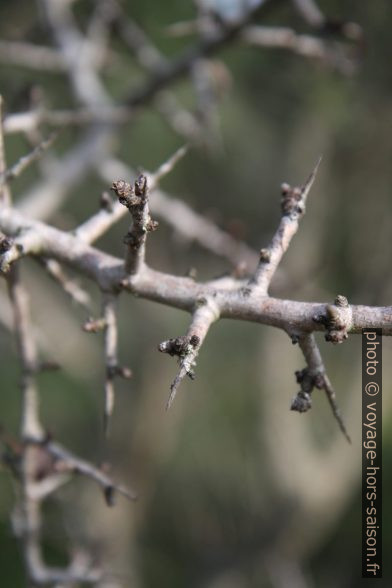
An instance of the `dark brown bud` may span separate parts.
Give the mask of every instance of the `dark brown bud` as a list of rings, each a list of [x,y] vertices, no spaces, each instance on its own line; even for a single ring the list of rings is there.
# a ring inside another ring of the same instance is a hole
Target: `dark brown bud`
[[[132,204],[131,198],[134,193],[133,187],[128,183],[123,180],[119,180],[112,183],[111,189],[116,193],[120,203],[128,207]]]
[[[346,297],[342,295],[337,295],[336,299],[335,300],[335,305],[342,308],[347,307],[349,306],[348,301]]]
[[[134,187],[135,195],[138,196],[145,196],[147,191],[147,179],[145,175],[141,174],[137,179],[135,182]]]
[[[152,232],[154,231],[158,228],[159,224],[159,222],[151,219],[152,218],[150,218],[147,224],[147,226],[146,228],[148,232]]]
[[[112,212],[113,208],[113,201],[109,193],[105,191],[101,194],[99,204],[100,204],[100,208],[107,211],[108,212]]]
[[[1,235],[0,238],[0,254],[3,254],[10,250],[13,244],[13,240],[11,238],[4,236],[6,235]]]
[[[311,408],[312,404],[311,398],[310,394],[306,392],[301,391],[293,398],[290,409],[301,413],[306,412]]]
[[[200,344],[200,337],[196,335],[192,335],[190,339],[190,345],[195,348]]]
[[[271,259],[271,251],[267,248],[262,248],[260,251],[260,262],[267,263],[269,263]]]

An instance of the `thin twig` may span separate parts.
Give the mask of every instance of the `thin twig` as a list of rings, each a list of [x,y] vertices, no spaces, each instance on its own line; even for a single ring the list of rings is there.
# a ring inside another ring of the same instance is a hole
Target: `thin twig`
[[[39,127],[44,124],[56,127],[89,125],[95,123],[103,123],[120,124],[129,120],[133,112],[129,107],[119,105],[105,106],[97,106],[91,107],[82,107],[71,110],[44,110],[40,109],[17,113],[8,114],[4,121],[4,134],[10,134],[20,132],[26,133]]]
[[[111,295],[105,295],[103,305],[103,318],[105,322],[104,335],[104,344],[106,371],[105,382],[104,420],[104,433],[108,436],[111,414],[112,416],[115,400],[115,395],[114,380],[118,366],[117,349],[118,338],[117,329],[117,320],[115,308],[115,298]]]
[[[57,138],[58,134],[56,132],[51,134],[48,138],[44,140],[39,144],[28,154],[21,157],[16,163],[6,170],[0,175],[0,182],[6,182],[11,181],[21,175],[21,173],[25,171],[25,169],[42,156],[45,151],[51,147],[54,141]]]
[[[292,0],[293,4],[304,19],[308,24],[315,28],[321,28],[327,20],[315,1],[313,0]]]
[[[82,288],[76,281],[67,276],[64,270],[58,262],[52,259],[38,258],[38,260],[45,268],[48,274],[70,297],[76,303],[85,308],[89,308],[91,298],[87,291]]]
[[[5,149],[3,127],[2,119],[3,115],[3,98],[0,93],[0,206],[10,206],[11,202],[11,197],[9,188],[6,183],[3,175],[6,170],[6,164]]]
[[[198,306],[193,314],[190,326],[186,335],[182,336],[162,342],[158,348],[160,352],[167,353],[172,356],[177,356],[180,364],[180,368],[171,386],[171,392],[166,405],[167,411],[172,406],[179,386],[183,379],[188,375],[191,379],[195,378],[193,369],[196,364],[196,360],[201,346],[211,326],[219,317],[219,309],[212,299],[204,299],[200,298],[198,302]]]
[[[116,194],[120,203],[127,207],[132,217],[132,224],[129,231],[125,237],[124,242],[127,247],[124,267],[127,274],[134,275],[140,273],[145,265],[145,254],[147,233],[153,231],[157,228],[157,223],[151,219],[149,211],[148,193],[149,189],[147,177],[142,174],[136,180],[133,186],[122,180],[113,182],[112,189]]]
[[[47,438],[43,439],[32,435],[25,439],[25,443],[28,445],[43,447],[48,453],[61,463],[61,470],[81,474],[95,481],[103,490],[105,499],[109,505],[112,505],[115,493],[117,492],[132,501],[137,499],[137,495],[133,491],[122,485],[114,482],[106,473],[89,462],[76,456],[61,445]]]
[[[66,64],[62,54],[50,47],[41,46],[23,42],[0,40],[0,61],[5,64],[11,66],[20,66],[35,70],[58,71],[63,72],[66,68]]]
[[[241,40],[250,45],[255,46],[272,49],[285,49],[293,52],[303,57],[319,60],[328,66],[337,70],[345,74],[352,74],[355,67],[355,62],[348,52],[344,51],[342,44],[330,43],[324,40],[311,35],[299,34],[292,29],[285,27],[248,26],[241,33]]]
[[[150,203],[152,212],[167,223],[186,241],[195,241],[202,247],[218,256],[226,259],[235,267],[243,264],[249,269],[255,267],[259,258],[256,252],[249,247],[243,242],[237,240],[228,233],[218,227],[209,219],[193,210],[188,204],[177,198],[173,198],[159,188],[151,190]],[[102,211],[81,225],[78,231],[85,227],[87,236],[91,233],[99,236],[126,214],[125,208],[117,203],[113,207],[111,213]],[[134,177],[135,172],[123,163],[116,160],[107,160],[99,166],[97,171],[107,182],[111,182],[114,177]],[[85,230],[79,235],[84,238]],[[148,177],[152,175],[148,172]],[[87,243],[91,241],[87,238]]]
[[[149,193],[152,187],[157,184],[160,178],[170,172],[178,161],[185,155],[186,148],[182,147],[150,177],[146,175],[142,174],[136,180],[133,187],[128,183],[121,180],[113,182],[112,187],[118,198],[120,203],[127,207],[132,217],[132,225],[124,240],[127,246],[127,250],[125,262],[125,270],[128,274],[133,275],[138,274],[143,268],[145,264],[145,253],[147,233],[156,230],[158,223],[151,218],[149,208]]]
[[[35,379],[38,363],[37,352],[30,319],[28,295],[19,278],[19,267],[13,266],[7,278],[7,285],[14,318],[14,326],[18,351],[22,370],[21,388],[22,394],[22,404],[20,424],[20,433],[22,440],[28,436],[43,437],[43,430],[39,417],[39,398]],[[37,571],[43,567],[42,554],[40,541],[41,521],[41,501],[33,495],[35,473],[37,466],[37,454],[32,448],[26,448],[22,455],[21,462],[21,534],[25,567],[30,580]],[[6,165],[1,116],[0,117],[0,170],[5,171]],[[6,205],[10,206],[12,199],[10,191],[7,187],[2,193],[1,204],[2,210]]]
[[[119,202],[112,202],[109,207],[104,207],[73,231],[75,235],[87,243],[92,243],[104,234],[113,225],[126,215],[126,208]],[[148,179],[148,184],[150,188],[150,192],[155,189],[161,179],[172,170],[177,162],[185,155],[187,149],[185,145],[179,149],[153,173],[147,172],[145,174]],[[124,164],[110,163],[99,167],[106,180],[112,183],[113,177],[131,177],[135,175],[134,171],[128,168]],[[106,168],[110,168],[103,172]]]
[[[110,4],[115,27],[117,34],[131,50],[140,66],[149,72],[155,74],[168,66],[168,60],[152,42],[140,26],[126,15],[119,4],[113,0]],[[189,140],[199,143],[202,130],[196,116],[182,106],[174,93],[168,90],[164,90],[157,94],[154,103],[155,108],[160,112],[175,131]]]
[[[308,386],[310,390],[304,390],[306,394],[310,394],[314,386],[325,391],[326,395],[334,416],[343,434],[349,443],[351,443],[351,439],[349,435],[341,413],[336,401],[336,397],[335,392],[327,375],[320,351],[313,334],[300,335],[297,340],[306,360],[307,366],[306,375],[302,371],[299,380],[302,384],[300,388],[304,388],[303,384],[306,378],[305,387]]]
[[[160,90],[170,83],[175,81],[190,71],[197,60],[204,57],[209,57],[223,47],[228,43],[236,38],[243,28],[249,24],[249,22],[261,13],[265,14],[271,6],[277,4],[267,0],[256,1],[254,6],[245,13],[243,17],[234,23],[222,25],[215,34],[204,38],[197,45],[193,46],[187,50],[175,60],[169,63],[166,68],[161,68],[156,74],[151,77],[150,81],[137,91],[132,92],[124,103],[134,107],[147,104]]]
[[[321,156],[314,169],[306,181],[301,187],[293,188],[287,184],[282,184],[282,217],[278,228],[268,248],[260,250],[260,260],[256,271],[250,282],[250,287],[254,288],[266,294],[275,272],[284,254],[287,250],[293,237],[298,230],[299,222],[305,211],[306,200],[315,179],[318,168],[321,162]]]

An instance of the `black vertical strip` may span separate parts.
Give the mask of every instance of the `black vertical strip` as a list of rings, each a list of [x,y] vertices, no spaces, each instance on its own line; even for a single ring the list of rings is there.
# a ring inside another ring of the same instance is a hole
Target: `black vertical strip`
[[[382,578],[382,329],[362,329],[362,336],[362,578]]]

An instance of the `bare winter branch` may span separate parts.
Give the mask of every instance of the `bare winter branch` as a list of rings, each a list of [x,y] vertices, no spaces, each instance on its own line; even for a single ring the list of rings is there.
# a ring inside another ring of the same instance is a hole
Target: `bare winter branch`
[[[300,385],[301,389],[292,402],[291,409],[300,412],[306,412],[311,406],[311,393],[314,387],[324,390],[326,394],[334,416],[337,421],[340,429],[350,444],[351,440],[346,428],[343,418],[337,404],[335,393],[326,372],[319,348],[312,333],[298,337],[297,339],[305,358],[308,367],[300,371],[296,372],[297,381]]]
[[[152,188],[150,196],[150,203],[153,213],[168,223],[185,241],[195,241],[203,248],[217,255],[226,259],[235,267],[245,264],[246,268],[250,269],[256,266],[258,259],[257,253],[244,243],[237,240],[228,233],[218,227],[209,219],[193,210],[190,206],[180,199],[172,197],[160,189]],[[111,182],[113,177],[131,177],[135,175],[134,171],[120,161],[114,160],[108,160],[100,166],[98,171],[107,182]],[[113,223],[125,214],[125,209],[120,205],[114,205],[112,212]],[[96,226],[98,231],[102,221],[112,224],[110,215],[98,213],[96,216]],[[95,225],[95,216],[81,226],[87,229],[90,225]],[[149,178],[155,174],[146,173]],[[90,232],[94,234],[93,227]]]
[[[76,281],[67,276],[60,264],[56,260],[51,259],[38,258],[46,270],[49,276],[69,295],[72,300],[83,307],[88,308],[90,301],[90,296],[87,291],[82,288]]]
[[[159,351],[166,353],[172,356],[177,356],[179,360],[180,368],[171,386],[171,392],[167,402],[166,409],[170,408],[175,398],[179,386],[182,380],[187,376],[194,378],[194,368],[196,364],[196,357],[212,323],[216,321],[219,317],[219,309],[212,299],[199,298],[196,304],[197,308],[193,314],[191,324],[186,335],[182,336],[162,342],[159,346]]]
[[[339,71],[344,74],[352,74],[355,68],[355,62],[349,52],[340,44],[329,42],[325,40],[314,36],[296,33],[293,29],[285,27],[248,26],[241,34],[241,40],[250,45],[258,47],[274,49],[285,49],[293,52],[303,57],[318,60],[326,65]]]
[[[103,318],[105,323],[104,334],[105,339],[104,342],[105,360],[106,366],[105,389],[104,418],[104,431],[107,436],[109,430],[110,418],[113,412],[115,397],[114,378],[119,372],[117,352],[117,321],[115,309],[115,298],[111,295],[104,296],[103,311]]]
[[[321,157],[306,182],[301,187],[293,188],[287,184],[282,184],[282,219],[269,247],[261,250],[259,265],[250,283],[252,288],[256,288],[261,292],[267,293],[270,284],[276,270],[293,237],[298,230],[299,222],[305,211],[306,200],[315,179],[317,171],[321,161]]]
[[[57,72],[58,71],[63,72],[66,68],[66,63],[61,53],[51,48],[23,42],[10,41],[0,40],[0,61],[8,65],[19,66],[35,70],[44,70]]]
[[[145,250],[147,233],[156,230],[158,223],[152,220],[149,213],[148,194],[149,189],[146,176],[140,175],[132,186],[122,180],[117,181],[112,184],[112,188],[118,198],[120,203],[127,207],[130,212],[133,222],[130,230],[123,240],[127,247],[125,266],[126,272],[132,275],[140,272],[145,264]]]
[[[6,163],[5,150],[3,128],[2,120],[3,116],[3,99],[0,93],[0,205],[9,206],[11,202],[11,198],[10,191],[6,183],[4,178],[4,174],[6,170]]]
[[[104,304],[101,318],[88,320],[83,327],[86,332],[103,332],[105,375],[104,429],[107,434],[115,400],[115,377],[131,377],[131,370],[119,365],[116,305],[119,296],[126,293],[189,312],[191,317],[187,334],[163,341],[158,350],[178,358],[179,366],[166,407],[170,409],[183,378],[193,378],[197,356],[212,324],[221,318],[251,321],[280,328],[299,343],[308,366],[296,374],[300,389],[291,408],[303,412],[309,408],[314,387],[324,390],[341,431],[350,440],[313,334],[323,330],[327,341],[342,343],[350,333],[359,333],[365,327],[382,327],[384,335],[392,335],[392,307],[353,306],[341,295],[332,303],[308,303],[269,297],[269,286],[298,227],[319,163],[303,186],[296,188],[283,184],[282,219],[269,247],[257,254],[184,204],[156,188],[161,180],[187,151],[183,147],[153,173],[143,172],[132,185],[128,182],[137,175],[113,155],[113,142],[120,136],[119,125],[136,117],[141,108],[151,103],[177,133],[200,145],[207,129],[214,129],[216,105],[229,76],[209,59],[233,40],[265,47],[280,47],[324,62],[346,72],[352,63],[338,42],[297,33],[290,28],[251,26],[251,22],[278,4],[269,0],[253,0],[239,5],[234,18],[228,7],[196,2],[199,16],[191,31],[200,34],[195,44],[173,59],[168,59],[115,0],[96,1],[90,15],[85,7],[80,14],[69,0],[41,0],[40,28],[51,35],[57,48],[4,41],[0,42],[0,61],[27,68],[62,73],[70,90],[62,103],[77,104],[77,108],[47,108],[57,94],[33,92],[27,111],[0,116],[0,271],[8,285],[22,374],[22,403],[19,447],[14,474],[21,489],[18,533],[22,544],[28,584],[65,586],[105,583],[106,577],[79,548],[64,569],[47,566],[43,544],[43,501],[76,473],[94,480],[102,490],[107,504],[111,506],[117,493],[133,500],[136,494],[112,480],[106,471],[76,456],[47,436],[39,415],[38,372],[57,366],[40,360],[29,315],[29,295],[19,276],[22,257],[33,257],[73,300],[87,307],[90,295],[67,275],[67,266],[98,286]],[[150,207],[180,235],[229,260],[236,268],[230,275],[205,282],[155,271],[146,261],[146,234],[158,227],[150,215]],[[117,202],[106,193],[101,199],[100,210],[72,231],[64,231],[34,219],[47,219],[60,208],[66,197],[91,169],[99,171],[117,195]],[[9,184],[52,145],[55,134],[42,141],[47,132],[41,126],[85,125],[78,144],[66,154],[43,158],[37,168],[43,179],[13,205]],[[121,77],[127,81],[135,61],[147,74],[147,80],[116,103],[109,78],[100,78],[108,55],[116,65],[127,56],[109,47],[112,36],[131,50],[132,64]],[[339,32],[347,41],[359,41],[361,30],[351,23],[334,23],[327,20],[312,0],[295,0],[296,7],[317,33]],[[125,241],[127,246],[125,262],[91,245],[127,213],[128,209],[132,222]],[[23,132],[35,148],[7,169],[3,133]],[[190,77],[198,106],[195,113],[182,106],[172,89],[175,82],[186,75]],[[255,273],[249,281],[249,272],[240,272],[244,264]]]
[[[192,312],[197,299],[201,297],[208,298],[212,296],[220,308],[222,318],[229,318],[252,321],[274,326],[290,331],[291,329],[308,332],[325,330],[325,325],[314,320],[318,316],[327,314],[328,303],[301,302],[267,297],[256,289],[245,288],[242,281],[222,279],[202,283],[189,278],[175,276],[156,271],[147,266],[136,276],[126,276],[122,260],[114,257],[86,244],[76,237],[43,223],[27,218],[14,209],[2,208],[0,212],[0,229],[12,236],[23,230],[32,230],[41,237],[41,247],[35,254],[53,258],[72,267],[91,279],[106,291],[115,290],[121,287],[147,299]],[[385,336],[392,334],[392,308],[350,305],[349,309],[353,313],[349,333],[360,333],[362,328],[381,327]]]
[[[44,152],[51,147],[54,141],[57,136],[57,133],[52,133],[48,138],[43,141],[33,149],[30,153],[26,155],[21,157],[18,161],[4,172],[0,178],[0,181],[6,182],[11,181],[20,176],[23,171],[34,162],[41,157]]]
[[[58,463],[58,471],[75,473],[83,475],[93,480],[102,488],[106,502],[112,506],[116,492],[131,500],[136,500],[137,497],[135,493],[124,486],[116,483],[102,470],[96,467],[89,462],[78,457],[73,454],[59,444],[46,437],[42,438],[29,436],[24,440],[27,445],[43,447]]]

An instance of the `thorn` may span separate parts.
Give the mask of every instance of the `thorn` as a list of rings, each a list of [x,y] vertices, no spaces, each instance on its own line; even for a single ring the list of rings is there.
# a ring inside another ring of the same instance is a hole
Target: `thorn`
[[[317,174],[320,165],[322,160],[322,155],[320,155],[316,164],[313,170],[306,181],[302,187],[302,192],[308,192],[312,186]]]
[[[156,172],[150,175],[152,181],[150,187],[152,190],[162,177],[170,172],[179,161],[184,157],[190,147],[186,144],[181,147],[165,162],[156,170]]]

